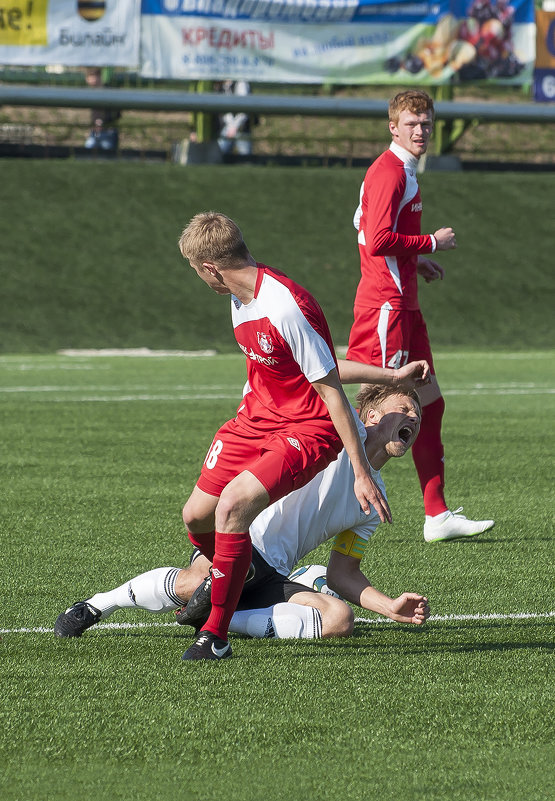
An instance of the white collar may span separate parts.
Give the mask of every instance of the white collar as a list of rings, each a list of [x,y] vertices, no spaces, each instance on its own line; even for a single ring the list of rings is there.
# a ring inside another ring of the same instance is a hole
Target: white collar
[[[418,158],[409,153],[406,149],[394,142],[392,142],[389,149],[407,166],[411,168],[416,171],[418,166],[419,160]]]

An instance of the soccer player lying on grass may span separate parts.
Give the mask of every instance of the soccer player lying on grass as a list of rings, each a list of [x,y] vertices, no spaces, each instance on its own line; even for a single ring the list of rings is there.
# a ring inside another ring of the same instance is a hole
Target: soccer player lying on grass
[[[337,459],[304,486],[266,508],[250,526],[253,549],[253,562],[237,607],[230,624],[230,631],[255,637],[302,638],[349,636],[353,630],[354,615],[350,606],[339,598],[317,592],[287,578],[297,562],[325,541],[334,539],[326,574],[328,587],[347,601],[402,623],[423,624],[429,616],[428,598],[416,593],[404,593],[394,600],[374,588],[359,567],[366,544],[380,522],[378,512],[364,513],[353,491],[353,469],[344,449]],[[119,609],[127,608],[161,612],[177,611],[177,621],[201,630],[211,609],[211,585],[210,562],[199,553],[189,568],[166,567],[151,570],[108,592],[99,593],[71,607],[56,620],[54,632],[59,637],[75,637]],[[357,396],[359,411],[358,430],[372,469],[374,478],[385,497],[385,488],[379,470],[392,457],[400,457],[410,449],[419,431],[421,408],[417,393],[389,386],[367,385]]]

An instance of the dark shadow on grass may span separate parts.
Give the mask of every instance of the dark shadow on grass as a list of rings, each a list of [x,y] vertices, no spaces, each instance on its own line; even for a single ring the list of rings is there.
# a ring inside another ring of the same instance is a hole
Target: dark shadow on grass
[[[523,619],[505,620],[498,620],[494,619],[490,620],[444,621],[432,621],[427,623],[428,631],[451,631],[475,629],[491,630],[498,629],[510,629],[511,631],[528,628],[544,628],[553,629],[554,625],[554,618],[521,618]],[[409,630],[414,631],[414,628],[403,627],[405,631]],[[423,631],[427,631],[424,627]]]
[[[553,630],[553,619],[519,619],[515,620],[442,621],[431,622],[422,627],[396,624],[357,623],[353,635],[349,638],[322,639],[317,642],[302,640],[267,641],[268,648],[279,648],[284,657],[296,659],[312,658],[348,651],[358,655],[383,656],[391,654],[406,656],[430,655],[441,653],[450,654],[544,650],[549,651],[555,650],[553,638],[541,639],[537,637],[518,642],[506,640],[483,642],[484,634],[488,632],[498,636],[501,629],[520,637],[528,629]],[[91,635],[95,638],[152,638],[163,640],[181,641],[184,648],[194,639],[194,631],[191,627],[170,626],[162,628],[122,629],[97,628],[87,632],[81,642]],[[238,643],[252,638],[232,634],[230,640]],[[458,643],[446,638],[450,634],[458,638],[466,634],[466,641]],[[472,630],[479,634],[481,641],[469,642]],[[249,651],[234,655],[235,658],[249,658]],[[261,640],[256,640],[256,655],[260,654]]]
[[[467,632],[471,630],[477,630],[492,631],[498,629],[507,629],[511,631],[530,628],[543,628],[552,630],[554,626],[553,618],[538,619],[534,618],[513,620],[477,620],[455,621],[429,621],[423,626],[415,626],[396,624],[382,624],[357,622],[352,638],[361,638],[387,630],[390,633],[401,633],[405,635],[414,636],[437,635],[440,631],[443,635],[448,632]]]
[[[346,648],[353,651],[353,656],[367,656],[371,657],[390,656],[403,656],[407,657],[424,655],[477,653],[494,652],[509,652],[522,650],[531,651],[538,650],[553,651],[555,647],[552,641],[534,641],[523,643],[506,642],[498,643],[478,643],[474,645],[466,644],[456,645],[452,643],[427,643],[421,647],[416,648],[401,644],[395,645],[383,643],[370,643],[366,646],[362,646],[351,641],[334,641],[329,640],[309,646],[300,653],[297,651],[287,655],[292,658],[321,658],[324,647],[329,657],[331,650],[339,652],[340,648],[344,654]]]
[[[447,548],[455,548],[460,545],[468,546],[469,545],[477,545],[481,543],[486,544],[497,544],[511,540],[506,537],[486,537],[482,535],[475,535],[477,536],[458,539],[445,540],[429,543],[423,543],[427,549],[434,548],[434,549]],[[387,538],[389,542],[397,544],[406,544],[406,536],[391,536]]]
[[[461,643],[460,645],[444,642],[436,643],[438,642],[428,643],[420,648],[407,648],[403,646],[394,646],[388,645],[383,647],[388,651],[401,652],[406,655],[413,655],[443,653],[449,653],[453,654],[464,653],[474,653],[499,651],[506,652],[521,650],[540,650],[553,651],[555,647],[551,640],[544,641],[514,642],[505,642],[466,644]]]
[[[446,540],[432,543],[426,543],[430,546],[432,545],[436,547],[442,546],[443,547],[451,547],[471,545],[497,543],[507,538],[493,537],[492,536],[486,537],[482,535],[477,535],[473,537],[467,537],[459,539]]]
[[[133,630],[131,629],[97,629],[93,632],[97,635],[95,636],[122,638],[141,638],[146,636],[159,639],[193,639],[195,635],[193,630],[183,631],[176,626],[176,628],[158,629],[154,628],[146,628]]]

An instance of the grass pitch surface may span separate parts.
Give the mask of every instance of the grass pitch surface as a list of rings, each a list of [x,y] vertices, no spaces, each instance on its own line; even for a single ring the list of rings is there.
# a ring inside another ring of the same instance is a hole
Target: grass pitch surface
[[[209,347],[235,353],[236,346],[221,299],[204,287],[179,254],[176,242],[183,227],[198,211],[217,209],[236,219],[255,258],[287,273],[313,293],[323,307],[336,343],[346,343],[352,322],[353,301],[360,274],[357,241],[352,222],[365,169],[271,168],[220,165],[183,168],[176,165],[8,160],[2,161],[2,189],[7,201],[0,216],[0,353],[52,352],[60,348],[135,347],[194,349]],[[420,178],[423,202],[423,232],[453,226],[459,247],[436,257],[445,269],[445,280],[420,286],[420,299],[434,347],[480,347],[488,350],[549,348],[554,342],[553,312],[555,293],[553,277],[555,174],[467,173],[427,172]]]
[[[185,564],[190,548],[179,516],[216,428],[235,412],[244,377],[243,358],[72,358],[61,356],[0,357],[0,413],[2,421],[1,606],[0,795],[4,801],[98,801],[182,798],[193,801],[296,801],[306,796],[332,801],[448,801],[534,801],[553,797],[553,677],[549,672],[553,643],[553,481],[548,469],[554,446],[555,369],[553,352],[487,353],[454,351],[437,355],[438,375],[447,400],[445,423],[447,494],[452,508],[463,504],[468,515],[495,517],[495,529],[470,541],[428,545],[423,542],[420,492],[410,456],[387,465],[384,472],[394,517],[394,526],[380,526],[364,557],[363,569],[378,587],[393,596],[409,589],[428,593],[433,617],[422,630],[389,623],[358,610],[354,636],[344,640],[285,642],[233,638],[234,658],[219,664],[182,664],[180,656],[192,639],[192,630],[178,627],[168,617],[122,611],[78,640],[56,641],[51,630],[57,614],[72,602],[117,585],[154,566]],[[326,563],[326,546],[305,561]]]

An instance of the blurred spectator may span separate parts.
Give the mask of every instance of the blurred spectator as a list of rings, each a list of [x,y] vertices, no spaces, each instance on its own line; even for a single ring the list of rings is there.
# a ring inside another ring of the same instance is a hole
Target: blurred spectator
[[[91,110],[91,129],[85,143],[86,149],[98,149],[104,151],[116,151],[118,147],[119,135],[116,125],[121,115],[120,110],[108,108],[100,109],[96,108]],[[104,85],[101,68],[95,67],[86,68],[86,82],[88,86],[97,87]]]
[[[223,155],[232,154],[234,147],[238,155],[250,155],[252,151],[251,130],[252,123],[256,124],[257,118],[252,119],[247,113],[241,112],[235,113],[229,112],[220,116],[220,130],[218,138],[218,144]],[[213,86],[216,90],[228,95],[247,96],[250,92],[250,84],[245,81],[235,81],[227,80]]]

